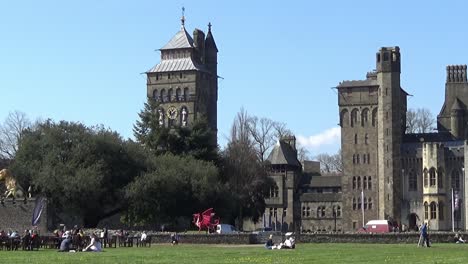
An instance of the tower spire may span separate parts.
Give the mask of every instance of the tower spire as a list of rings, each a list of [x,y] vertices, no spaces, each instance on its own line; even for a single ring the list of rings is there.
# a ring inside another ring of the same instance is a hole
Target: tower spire
[[[208,30],[210,33],[212,25],[210,21],[208,24]]]
[[[185,26],[185,7],[182,7],[182,12],[181,23],[181,27],[184,28]]]

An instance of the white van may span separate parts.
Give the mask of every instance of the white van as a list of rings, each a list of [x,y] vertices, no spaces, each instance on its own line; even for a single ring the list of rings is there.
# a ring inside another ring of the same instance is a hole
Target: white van
[[[227,224],[218,224],[216,227],[216,233],[219,234],[227,234],[238,233],[234,226]]]

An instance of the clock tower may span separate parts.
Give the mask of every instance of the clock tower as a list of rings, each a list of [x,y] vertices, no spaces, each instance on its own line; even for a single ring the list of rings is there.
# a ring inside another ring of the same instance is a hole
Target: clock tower
[[[196,28],[193,32],[193,37],[186,31],[185,24],[185,16],[181,17],[181,28],[169,42],[160,49],[161,55],[161,62],[146,72],[147,78],[147,96],[155,99],[158,103],[159,124],[166,127],[190,127],[197,118],[205,118],[215,133],[217,133],[217,100],[218,96],[217,55],[218,50],[211,31],[211,24],[208,24],[208,30],[206,35],[202,30]]]

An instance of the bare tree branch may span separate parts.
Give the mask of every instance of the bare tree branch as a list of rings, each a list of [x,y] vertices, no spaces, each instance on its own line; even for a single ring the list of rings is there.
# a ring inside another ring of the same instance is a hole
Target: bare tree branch
[[[251,135],[253,139],[256,144],[256,148],[258,156],[262,163],[266,158],[267,153],[275,143],[274,128],[274,123],[271,119],[265,118],[251,117],[249,120],[249,130]]]
[[[0,127],[0,156],[5,157],[3,158],[13,159],[15,155],[18,148],[18,142],[20,141],[23,131],[31,127],[31,121],[27,117],[25,113],[18,111],[13,111],[15,112],[10,112],[4,122]]]

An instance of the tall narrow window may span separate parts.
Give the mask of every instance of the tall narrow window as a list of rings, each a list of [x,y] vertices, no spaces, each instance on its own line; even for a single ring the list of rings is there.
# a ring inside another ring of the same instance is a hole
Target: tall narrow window
[[[423,177],[424,187],[428,187],[428,181],[429,183],[428,176],[428,172],[426,168],[424,168],[423,173]]]
[[[370,191],[372,188],[372,179],[370,175],[368,178],[368,187],[367,187]]]
[[[361,208],[361,198],[360,197],[358,198],[357,209],[360,210]]]
[[[366,189],[367,187],[367,178],[365,175],[363,178],[363,189]]]
[[[169,89],[168,92],[168,101],[171,102],[173,97],[173,89]]]
[[[367,126],[368,120],[368,118],[369,110],[366,108],[362,110],[361,115],[361,125],[364,126],[362,127]]]
[[[358,111],[357,109],[353,109],[351,113],[351,127],[355,127],[353,126],[357,125],[357,121]]]
[[[340,116],[340,126],[342,126],[340,127],[349,126],[349,114],[347,109],[345,109],[341,111]]]
[[[432,187],[436,185],[436,173],[435,168],[431,167],[433,168],[430,168],[429,172],[430,182],[430,186]]]
[[[355,134],[354,139],[354,144],[358,144],[358,136],[359,135]]]
[[[366,132],[364,139],[365,144],[367,145],[368,143],[368,135]]]
[[[153,98],[156,102],[158,99],[158,90],[156,89],[154,90],[153,91]]]
[[[357,208],[356,199],[354,196],[352,202],[353,200],[353,210],[356,210]]]
[[[364,198],[363,205],[363,209],[366,210],[368,209],[368,205],[367,198]]]
[[[443,182],[444,180],[443,173],[444,175],[443,170],[440,166],[437,171],[437,182],[438,188],[443,188]]]
[[[357,189],[361,189],[361,178],[359,175],[357,178]]]
[[[354,176],[352,182],[352,188],[355,189],[356,189],[356,176]]]
[[[176,101],[182,101],[183,99],[181,94],[181,90],[182,89],[178,88],[176,90]]]
[[[164,89],[163,88],[160,92],[160,101],[162,102],[166,102],[166,90]]]
[[[377,108],[374,108],[372,111],[372,125],[374,128],[377,124]]]
[[[359,164],[360,162],[360,155],[358,154],[356,154],[356,163]]]
[[[372,198],[369,197],[368,200],[368,209],[371,210],[372,210],[373,205],[372,202]]]
[[[435,202],[431,202],[430,207],[430,216],[431,218],[429,219],[437,219],[437,204]]]
[[[186,86],[186,88],[184,88],[183,93],[184,101],[188,101],[189,99],[189,90]]]
[[[425,219],[429,219],[429,215],[428,210],[429,210],[428,206],[429,207],[427,202],[425,202],[424,205],[424,211]]]

